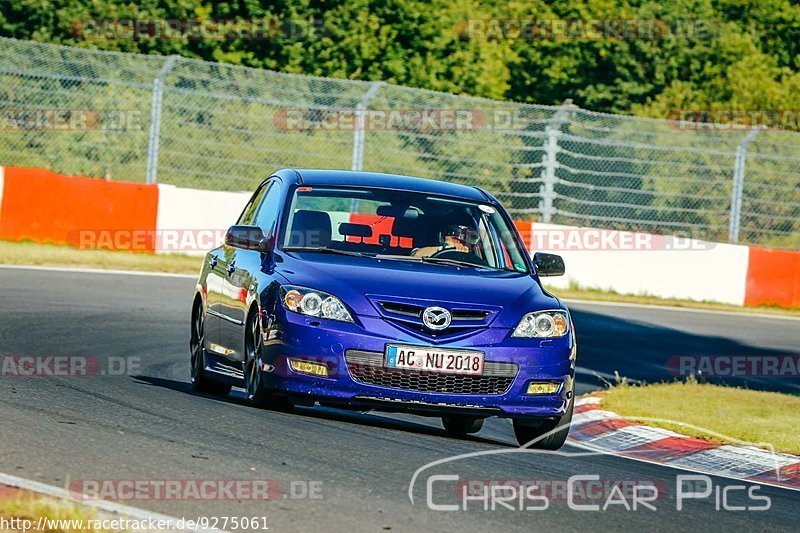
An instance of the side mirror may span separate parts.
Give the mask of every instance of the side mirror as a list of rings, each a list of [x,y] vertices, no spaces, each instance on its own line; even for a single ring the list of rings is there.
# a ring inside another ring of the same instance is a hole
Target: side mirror
[[[562,257],[558,255],[538,252],[533,255],[533,262],[540,277],[557,276],[561,276],[565,274],[565,265]]]
[[[274,244],[272,239],[266,237],[260,227],[254,226],[231,226],[227,232],[225,238],[226,245],[242,249],[253,250],[265,253],[272,251]]]

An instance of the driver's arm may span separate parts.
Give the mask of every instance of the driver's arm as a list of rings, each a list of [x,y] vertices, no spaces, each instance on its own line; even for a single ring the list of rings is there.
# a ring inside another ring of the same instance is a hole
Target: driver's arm
[[[429,257],[441,251],[451,250],[466,253],[470,251],[466,245],[455,239],[450,239],[448,238],[443,246],[433,246],[420,248],[413,250],[411,255],[415,257]]]
[[[429,257],[441,250],[441,247],[433,246],[417,248],[412,251],[411,256],[416,257]]]

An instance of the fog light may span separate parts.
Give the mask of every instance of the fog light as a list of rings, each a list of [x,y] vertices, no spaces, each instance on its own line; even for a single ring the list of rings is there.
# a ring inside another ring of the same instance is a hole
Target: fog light
[[[546,395],[555,394],[559,389],[562,383],[558,382],[530,382],[527,389],[527,394],[532,395]]]
[[[324,377],[328,377],[328,369],[326,365],[317,363],[294,359],[289,359],[290,368],[294,371],[300,373]]]

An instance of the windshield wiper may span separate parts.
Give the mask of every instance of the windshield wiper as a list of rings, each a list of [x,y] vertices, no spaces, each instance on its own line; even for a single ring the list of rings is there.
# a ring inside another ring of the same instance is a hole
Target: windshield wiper
[[[418,262],[422,262],[422,258],[414,256],[397,255],[385,254],[378,254],[374,256],[377,259],[382,260],[386,259],[387,260],[409,261]]]
[[[370,257],[369,255],[364,253],[337,249],[326,247],[306,247],[297,246],[293,247],[285,247],[284,250],[288,252],[301,251],[324,253],[352,256],[361,257]]]
[[[420,257],[421,261],[423,262],[435,264],[445,264],[449,265],[466,267],[482,269],[488,269],[489,267],[469,262],[446,258],[430,257]]]
[[[490,269],[490,267],[469,262],[446,258],[440,258],[425,256],[421,257],[415,256],[389,255],[382,255],[380,254],[375,256],[376,259],[384,259],[404,261],[421,262],[435,264],[441,264],[482,269]]]

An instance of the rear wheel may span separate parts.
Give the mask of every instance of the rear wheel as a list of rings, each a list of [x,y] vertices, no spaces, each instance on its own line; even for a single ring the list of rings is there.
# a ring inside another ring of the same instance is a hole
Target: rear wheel
[[[231,389],[230,385],[224,384],[213,380],[209,378],[205,371],[206,362],[205,341],[205,316],[202,305],[198,300],[192,312],[192,321],[190,341],[191,365],[191,381],[193,389],[197,392],[206,393],[222,396],[228,395]]]
[[[442,422],[446,433],[453,436],[463,436],[476,433],[480,431],[483,425],[483,418],[478,418],[456,415],[452,415],[450,416],[442,416]]]
[[[515,435],[519,445],[534,449],[553,450],[557,450],[561,448],[565,442],[569,432],[573,411],[574,402],[569,400],[570,403],[566,412],[563,416],[556,420],[540,421],[534,421],[523,419],[514,419],[513,424]],[[542,438],[545,434],[549,434],[546,437]]]
[[[246,358],[244,366],[244,372],[245,390],[248,401],[256,407],[280,410],[289,410],[291,405],[286,398],[275,395],[268,390],[262,378],[261,361],[263,350],[263,338],[257,312],[253,312],[248,320],[245,343],[246,351]]]

